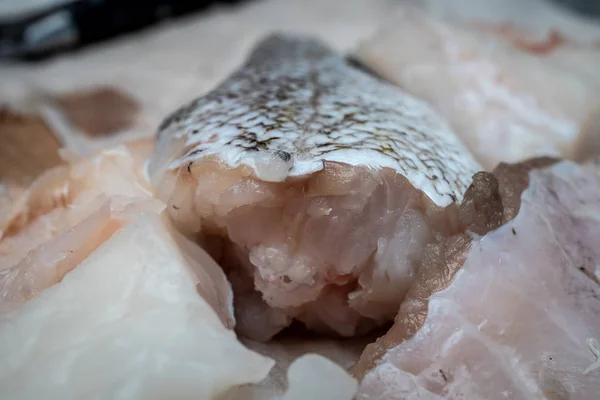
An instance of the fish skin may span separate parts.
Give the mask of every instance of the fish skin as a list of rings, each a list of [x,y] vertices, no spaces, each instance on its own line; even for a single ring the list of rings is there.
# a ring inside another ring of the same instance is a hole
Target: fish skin
[[[430,247],[430,266],[421,267],[392,329],[375,343],[369,345],[352,371],[362,382],[356,399],[553,399],[585,400],[595,398],[600,391],[600,366],[597,338],[600,333],[600,253],[597,243],[599,232],[600,183],[598,165],[584,165],[542,158],[514,165],[504,165],[495,172],[499,182],[488,186],[495,197],[501,196],[505,214],[503,224],[483,235],[463,236],[467,240],[444,239],[440,244]],[[478,196],[490,192],[481,187],[470,193]],[[518,194],[518,208],[511,203]],[[512,183],[512,191],[502,187]]]
[[[421,190],[439,207],[461,200],[473,174],[482,169],[445,122],[425,103],[353,67],[318,41],[309,38],[273,35],[259,43],[249,57],[245,65],[209,93],[192,101],[166,118],[159,128],[156,153],[151,165],[151,175],[160,169],[183,171],[199,159],[210,156],[215,157],[230,167],[249,166],[257,177],[266,181],[280,182],[293,177],[305,176],[323,169],[325,161],[339,162],[354,166],[362,165],[377,169],[388,167],[405,176],[413,186]]]

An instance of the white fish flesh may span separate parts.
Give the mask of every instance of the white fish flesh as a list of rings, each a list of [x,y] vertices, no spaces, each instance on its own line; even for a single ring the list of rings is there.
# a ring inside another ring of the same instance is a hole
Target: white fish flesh
[[[146,151],[140,152],[139,144],[128,144],[99,154],[89,159],[72,159],[69,167],[49,171],[19,198],[20,190],[7,189],[3,213],[7,228],[0,248],[7,250],[2,259],[5,265],[20,260],[3,270],[0,324],[0,398],[39,399],[161,399],[166,398],[220,400],[323,398],[350,400],[356,392],[357,382],[342,368],[320,356],[307,354],[290,364],[279,364],[276,370],[270,371],[273,361],[243,347],[230,329],[234,326],[231,288],[222,270],[205,251],[175,230],[167,219],[158,215],[165,205],[151,197],[142,174]],[[286,371],[287,378],[273,380],[271,375]],[[288,361],[309,351],[305,346]],[[32,385],[31,376],[39,376]]]
[[[475,24],[455,23],[436,18],[424,12],[407,9],[399,13],[390,24],[358,49],[357,56],[365,64],[382,76],[398,85],[408,92],[427,101],[444,117],[482,165],[489,171],[501,162],[517,162],[538,156],[577,157],[580,137],[590,133],[596,136],[600,126],[600,97],[598,93],[598,75],[591,72],[599,58],[597,49],[581,48],[569,43],[539,43],[515,35],[513,31],[496,31],[490,27],[483,27]]]
[[[88,159],[71,158],[69,165],[56,167],[43,173],[21,196],[8,202],[2,216],[0,242],[0,312],[15,308],[48,287],[60,281],[65,274],[74,268],[90,253],[136,215],[144,211],[160,213],[165,205],[155,198],[143,172],[144,161],[153,149],[145,141],[121,146],[104,151]]]
[[[229,394],[224,400],[303,400],[307,399],[340,400],[353,400],[358,388],[357,381],[349,375],[347,371],[329,359],[319,354],[309,353],[298,357],[289,364],[287,371],[280,376],[275,366],[271,371],[270,376],[259,385],[248,385],[232,389]],[[282,387],[278,382],[281,377],[285,382]]]
[[[274,362],[249,350],[238,342],[234,332],[226,327],[210,303],[198,293],[196,274],[160,216],[151,212],[140,215],[105,242],[59,282],[12,311],[0,315],[0,399],[46,399],[58,400],[73,399],[198,399],[215,400],[237,385],[260,382],[267,375]],[[220,283],[205,276],[202,280],[203,285],[218,287]]]
[[[497,172],[502,203],[509,205],[505,224],[481,236],[463,234],[447,239],[429,249],[429,265],[423,267],[401,308],[394,327],[383,337],[368,347],[353,372],[362,379],[358,398],[371,400],[418,399],[505,399],[584,400],[597,398],[600,391],[600,352],[598,344],[600,333],[600,253],[597,241],[600,236],[600,171],[596,165],[581,166],[568,162],[561,162],[545,169],[537,169],[529,174],[529,185],[522,176],[515,187],[506,184],[516,176],[510,167],[502,166]],[[481,193],[494,191],[493,185],[479,189]],[[520,192],[526,188],[519,202]]]
[[[352,67],[316,40],[275,35],[259,44],[243,67],[208,94],[193,101],[168,117],[162,124],[150,170],[152,182],[176,226],[187,235],[202,241],[226,270],[235,289],[237,329],[256,340],[267,340],[295,319],[320,332],[351,337],[393,318],[415,272],[413,267],[426,243],[435,232],[454,230],[451,214],[475,172],[482,169],[445,123],[426,104]]]

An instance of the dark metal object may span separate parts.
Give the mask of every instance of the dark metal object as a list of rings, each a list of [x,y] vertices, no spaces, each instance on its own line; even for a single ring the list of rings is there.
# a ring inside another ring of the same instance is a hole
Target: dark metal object
[[[600,18],[600,0],[552,0],[552,1],[580,14],[589,17],[596,18]]]
[[[216,3],[237,3],[243,0],[99,0],[74,0],[67,3],[47,9],[39,10],[34,14],[27,14],[20,18],[3,19],[0,15],[0,58],[39,59],[53,54],[58,51],[75,48],[107,39],[152,25],[164,19],[176,17],[204,9]]]

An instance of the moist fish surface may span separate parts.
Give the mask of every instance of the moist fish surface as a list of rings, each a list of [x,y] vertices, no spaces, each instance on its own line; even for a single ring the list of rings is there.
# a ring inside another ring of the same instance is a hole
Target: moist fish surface
[[[161,213],[165,205],[153,197],[152,190],[143,172],[144,161],[152,151],[151,143],[143,141],[123,145],[103,151],[88,159],[69,158],[69,165],[63,165],[47,170],[33,182],[29,188],[17,191],[18,195],[5,196],[6,201],[0,216],[0,312],[16,308],[48,287],[60,281],[64,275],[73,269],[95,249],[141,212]]]
[[[598,49],[559,40],[557,33],[545,40],[529,38],[525,33],[520,34],[514,29],[495,28],[481,24],[453,22],[437,18],[424,12],[406,8],[375,36],[361,45],[357,51],[357,58],[382,76],[398,85],[408,92],[427,101],[444,117],[482,165],[490,171],[501,162],[519,162],[533,157],[548,156],[578,159],[587,156],[584,143],[593,143],[598,150],[597,140],[590,140],[590,136],[595,138],[600,127],[600,98],[598,94],[598,74],[593,71],[600,53]]]
[[[274,362],[247,349],[237,340],[234,332],[226,327],[210,296],[211,292],[197,286],[198,269],[203,269],[201,284],[211,289],[221,286],[219,279],[211,279],[211,261],[208,257],[194,266],[190,265],[188,256],[171,234],[167,222],[154,212],[141,214],[109,238],[57,283],[15,309],[0,315],[0,398],[5,399],[166,399],[218,399],[236,385],[259,382],[266,377]]]
[[[600,172],[595,165],[582,166],[566,161],[554,163],[542,160],[532,172],[523,176],[521,167],[501,165],[485,186],[474,182],[474,196],[466,195],[470,203],[493,204],[492,198],[500,196],[505,209],[497,208],[498,213],[478,211],[480,220],[472,219],[471,232],[444,239],[427,250],[426,261],[401,307],[394,326],[386,335],[367,347],[353,371],[362,380],[357,399],[382,399],[561,399],[584,400],[597,398],[600,391],[600,352],[598,342],[600,334],[600,256],[597,243],[600,232]],[[482,230],[481,222],[495,215],[502,217]]]
[[[160,399],[173,397],[181,399],[249,400],[323,398],[351,400],[358,384],[343,368],[311,352],[319,349],[302,345],[302,351],[289,356],[272,372],[273,361],[244,347],[229,328],[234,326],[231,288],[220,266],[201,248],[178,232],[161,212],[165,205],[153,198],[142,173],[147,151],[139,151],[139,144],[127,144],[101,153],[89,159],[71,159],[69,167],[49,171],[24,192],[7,186],[1,207],[3,239],[0,243],[0,358],[0,398],[39,399]]]
[[[322,44],[309,38],[274,35],[263,40],[253,51],[245,64],[211,92],[194,100],[165,119],[159,131],[156,150],[150,167],[151,179],[173,222],[182,232],[203,244],[225,269],[234,288],[238,331],[256,340],[267,340],[297,319],[318,332],[350,337],[392,320],[413,277],[423,247],[437,233],[446,234],[456,229],[454,213],[474,173],[482,169],[446,124],[428,105],[354,68]]]

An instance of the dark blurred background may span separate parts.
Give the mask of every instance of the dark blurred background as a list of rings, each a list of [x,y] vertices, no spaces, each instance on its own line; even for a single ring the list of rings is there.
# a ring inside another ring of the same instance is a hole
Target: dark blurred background
[[[585,16],[592,17],[592,18],[600,16],[600,0],[551,0],[565,7],[566,8]]]
[[[69,50],[142,29],[166,19],[170,19],[193,13],[201,12],[212,5],[238,3],[251,0],[3,0],[0,5],[0,58],[6,58],[34,60],[46,57],[60,51]],[[594,18],[600,15],[600,0],[546,0],[552,1],[573,12]]]
[[[0,58],[40,59],[61,51],[69,50],[139,30],[163,21],[202,11],[215,4],[227,4],[240,3],[248,0],[3,0],[0,4]]]

